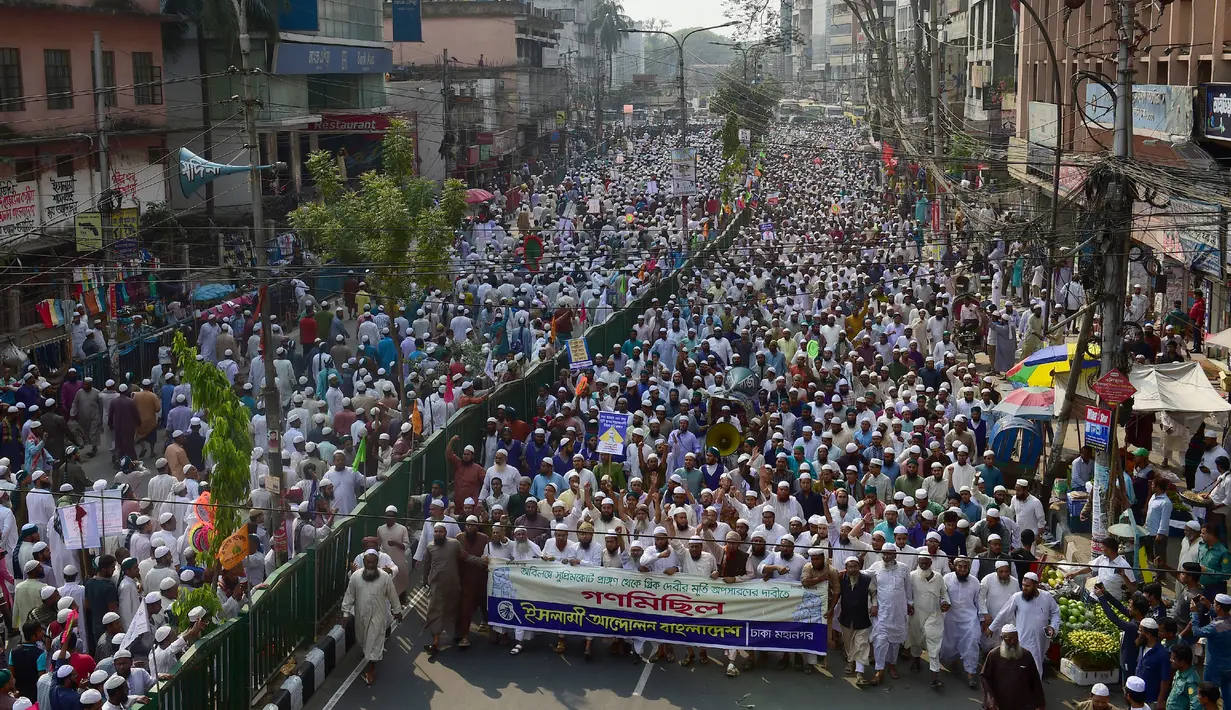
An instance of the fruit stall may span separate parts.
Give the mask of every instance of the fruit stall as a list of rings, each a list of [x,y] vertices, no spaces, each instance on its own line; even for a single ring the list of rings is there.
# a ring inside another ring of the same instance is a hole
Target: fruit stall
[[[1054,596],[1059,606],[1061,623],[1055,638],[1060,650],[1060,672],[1077,685],[1089,686],[1098,683],[1114,683],[1118,681],[1119,648],[1121,633],[1117,627],[1106,615],[1102,606],[1090,598],[1080,580],[1068,580],[1064,578],[1065,566],[1050,567],[1044,572],[1041,581],[1045,590]]]

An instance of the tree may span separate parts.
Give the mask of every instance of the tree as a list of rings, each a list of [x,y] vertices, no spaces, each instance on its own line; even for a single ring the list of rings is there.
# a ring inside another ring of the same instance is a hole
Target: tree
[[[710,103],[711,110],[723,115],[734,115],[738,117],[738,126],[751,129],[755,133],[763,133],[772,120],[779,101],[785,94],[784,86],[774,77],[768,77],[761,81],[754,83],[743,78],[741,66],[732,65],[721,74],[715,86],[715,91]]]
[[[607,86],[611,87],[613,71],[613,55],[623,43],[626,35],[622,30],[632,29],[632,23],[625,13],[622,3],[617,0],[602,0],[598,6],[595,17],[589,22],[588,31],[596,37],[598,45],[606,54],[607,66]]]
[[[306,165],[319,191],[321,200],[300,207],[289,215],[291,224],[302,233],[312,237],[320,251],[347,264],[364,264],[370,267],[369,287],[386,298],[409,299],[425,288],[450,285],[449,260],[455,232],[465,212],[465,186],[458,180],[447,180],[439,197],[434,182],[415,176],[415,143],[404,121],[393,120],[382,143],[383,172],[370,171],[360,176],[358,190],[350,190],[335,157],[321,150],[310,154]]]

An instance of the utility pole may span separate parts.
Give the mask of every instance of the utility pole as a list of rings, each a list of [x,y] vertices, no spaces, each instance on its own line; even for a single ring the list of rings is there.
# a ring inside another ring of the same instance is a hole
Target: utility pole
[[[442,50],[442,128],[442,140],[449,140],[450,122],[450,109],[451,87],[449,77],[449,51],[447,47]],[[446,180],[449,176],[450,167],[446,156]],[[457,141],[453,141],[453,146],[458,146]]]
[[[1102,253],[1103,282],[1099,296],[1102,326],[1100,376],[1115,370],[1127,375],[1127,365],[1123,345],[1123,329],[1129,249],[1131,245],[1132,187],[1123,174],[1117,174],[1109,181],[1105,204],[1110,217],[1105,232]],[[1114,160],[1118,163],[1131,159],[1133,130],[1132,107],[1132,59],[1135,29],[1135,0],[1120,0],[1120,9],[1117,89],[1115,93]],[[1104,527],[1115,523],[1115,492],[1122,489],[1118,482],[1117,433],[1119,406],[1114,406],[1108,446],[1097,457],[1095,470],[1096,488],[1100,488],[1099,481],[1106,475],[1107,486],[1099,506],[1107,511]]]
[[[938,0],[930,0],[929,14],[931,27],[929,41],[931,45],[930,60],[930,109],[932,129],[932,147],[933,157],[939,160],[943,157],[944,144],[941,133],[940,110],[941,95],[940,90],[940,54],[943,49],[940,39],[940,26]]]
[[[274,537],[275,554],[280,564],[287,558],[287,539],[283,530],[282,493],[286,488],[286,477],[281,465],[282,425],[280,397],[276,386],[275,353],[272,348],[272,304],[269,292],[270,275],[266,242],[266,227],[264,222],[260,168],[260,146],[256,123],[258,103],[255,95],[254,78],[251,57],[251,44],[246,13],[237,0],[232,0],[238,23],[241,60],[246,137],[250,167],[250,193],[254,241],[264,310],[260,313],[264,374],[264,396],[269,438],[267,443],[269,474],[279,481],[279,504],[271,506],[270,532]]]
[[[95,89],[94,93],[100,182],[100,190],[97,206],[100,218],[100,237],[104,247],[107,295],[119,280],[111,222],[112,213],[115,205],[110,186],[109,151],[106,127],[107,119],[106,97],[107,89],[104,84],[104,75],[101,32],[95,31],[93,35],[93,61],[92,66]],[[110,312],[111,298],[107,296],[108,349],[112,370],[118,370],[117,315]]]

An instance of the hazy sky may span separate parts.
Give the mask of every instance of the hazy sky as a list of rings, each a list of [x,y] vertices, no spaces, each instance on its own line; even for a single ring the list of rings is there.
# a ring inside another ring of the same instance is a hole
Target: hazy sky
[[[641,21],[656,18],[666,21],[671,29],[705,26],[721,24],[729,19],[724,16],[721,0],[623,0],[625,11],[632,19]],[[724,34],[729,33],[730,29],[718,30]]]

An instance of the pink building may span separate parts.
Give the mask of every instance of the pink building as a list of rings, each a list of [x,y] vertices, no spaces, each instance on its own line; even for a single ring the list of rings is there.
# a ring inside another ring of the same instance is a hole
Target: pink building
[[[158,0],[126,0],[106,3],[93,0],[62,0],[41,6],[0,6],[0,131],[0,243],[8,250],[73,252],[93,249],[93,242],[76,243],[78,215],[95,209],[101,190],[92,58],[95,31],[101,34],[103,77],[107,104],[108,160],[112,187],[119,192],[124,216],[138,215],[152,203],[167,201],[165,129],[166,115],[163,103],[161,22]]]
[[[455,133],[447,138],[455,146],[450,174],[477,185],[498,174],[513,170],[524,161],[551,156],[551,135],[557,132],[557,114],[568,109],[565,75],[562,69],[544,66],[544,49],[555,47],[563,24],[532,4],[510,0],[483,2],[440,0],[422,3],[423,43],[396,42],[393,46],[394,69],[407,77],[439,80],[446,50],[449,58],[450,94],[450,124]],[[385,39],[392,39],[392,20],[385,17]]]

